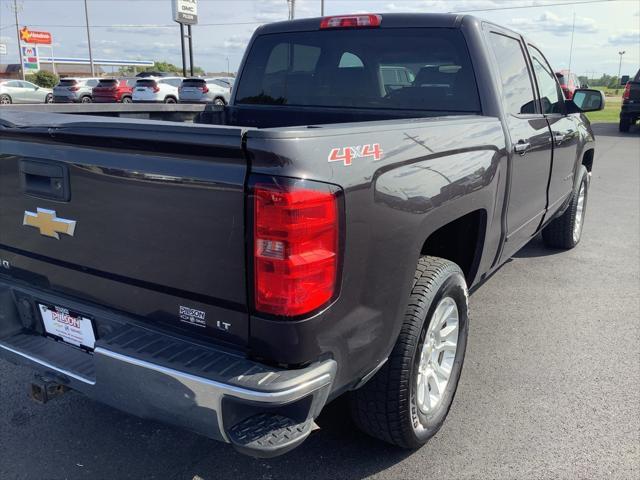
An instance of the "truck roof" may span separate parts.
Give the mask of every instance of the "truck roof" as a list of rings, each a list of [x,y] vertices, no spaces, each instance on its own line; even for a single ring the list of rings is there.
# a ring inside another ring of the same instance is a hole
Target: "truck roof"
[[[379,28],[424,27],[457,28],[459,27],[463,17],[472,17],[467,15],[448,13],[381,13],[382,21]],[[318,30],[321,21],[323,17],[314,17],[288,21],[277,22],[266,24],[258,28],[256,33],[263,34]],[[353,14],[356,15],[365,15],[363,14]]]

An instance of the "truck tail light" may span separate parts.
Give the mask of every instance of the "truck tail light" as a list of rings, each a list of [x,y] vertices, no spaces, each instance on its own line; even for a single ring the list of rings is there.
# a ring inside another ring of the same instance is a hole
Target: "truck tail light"
[[[255,309],[260,312],[280,316],[293,317],[309,313],[328,303],[337,291],[339,232],[338,200],[335,190],[324,184],[320,189],[294,186],[257,183],[253,188],[254,226],[254,291]]]
[[[630,97],[631,82],[627,82],[624,89],[622,97],[623,100],[628,100]]]
[[[380,27],[382,16],[377,14],[359,14],[357,15],[347,15],[326,17],[322,18],[320,25],[320,29],[343,28],[355,28]]]

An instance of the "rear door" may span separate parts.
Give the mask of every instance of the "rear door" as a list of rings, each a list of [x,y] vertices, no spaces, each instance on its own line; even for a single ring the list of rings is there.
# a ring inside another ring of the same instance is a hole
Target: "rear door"
[[[579,138],[577,117],[581,114],[566,114],[564,100],[557,79],[547,61],[540,51],[532,45],[528,45],[532,65],[539,93],[540,107],[549,124],[553,141],[553,159],[552,170],[549,182],[548,201],[549,216],[555,212],[572,191],[574,175],[577,159]]]
[[[10,263],[12,277],[30,285],[136,316],[143,321],[240,344],[247,340],[244,223],[244,184],[247,166],[242,151],[242,131],[238,128],[180,124],[168,122],[130,120],[20,112],[1,112],[2,122],[15,124],[14,128],[0,128],[0,258]]]
[[[512,144],[511,158],[509,198],[507,208],[507,237],[503,252],[503,258],[508,258],[519,249],[535,234],[545,213],[547,204],[547,185],[551,168],[552,144],[549,127],[545,116],[540,112],[534,91],[534,83],[521,38],[509,32],[497,30],[492,25],[487,32],[488,42],[493,52],[500,80],[506,121]]]

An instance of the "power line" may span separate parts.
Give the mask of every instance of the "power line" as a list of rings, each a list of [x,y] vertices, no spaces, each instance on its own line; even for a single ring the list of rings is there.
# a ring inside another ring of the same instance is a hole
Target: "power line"
[[[128,24],[98,25],[91,25],[91,28],[167,28],[172,28],[176,26],[175,22],[174,24],[148,24],[144,25]],[[252,22],[243,22],[221,23],[199,23],[198,27],[217,26],[226,26],[249,25],[259,25],[266,22],[262,22],[254,21]],[[85,25],[72,25],[40,24],[31,24],[30,22],[29,27],[46,28],[85,28]],[[5,26],[0,26],[0,30],[14,26],[12,25],[7,25]]]
[[[567,6],[583,4],[608,3],[623,0],[584,0],[580,1],[558,3],[554,3],[531,5],[524,5],[505,7],[498,7],[479,9],[457,10],[451,11],[446,13],[463,13],[482,12],[491,11],[510,10],[514,9],[537,8],[542,8],[560,6]]]

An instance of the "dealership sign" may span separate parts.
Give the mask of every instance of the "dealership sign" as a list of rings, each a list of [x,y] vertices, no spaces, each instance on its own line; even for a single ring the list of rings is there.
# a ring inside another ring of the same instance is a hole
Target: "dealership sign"
[[[52,45],[52,36],[49,32],[39,31],[30,31],[25,25],[20,31],[20,40],[24,43],[31,44],[35,44]]]
[[[173,19],[177,22],[182,24],[193,25],[197,24],[197,0],[172,0]]]
[[[40,70],[40,66],[37,47],[33,46],[22,46],[23,68],[24,73],[34,73]]]

